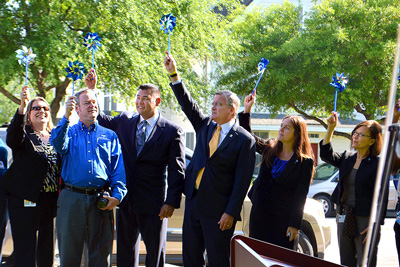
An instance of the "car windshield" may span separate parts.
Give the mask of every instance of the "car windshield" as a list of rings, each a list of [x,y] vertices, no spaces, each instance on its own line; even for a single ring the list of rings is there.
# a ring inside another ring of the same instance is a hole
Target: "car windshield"
[[[332,175],[339,169],[329,164],[324,163],[319,165],[316,168],[313,180],[326,180],[332,176]]]

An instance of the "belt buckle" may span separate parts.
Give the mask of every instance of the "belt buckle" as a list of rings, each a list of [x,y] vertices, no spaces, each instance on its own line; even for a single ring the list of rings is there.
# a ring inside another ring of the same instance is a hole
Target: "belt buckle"
[[[87,195],[91,195],[91,191],[93,190],[90,189],[85,189],[85,194]]]

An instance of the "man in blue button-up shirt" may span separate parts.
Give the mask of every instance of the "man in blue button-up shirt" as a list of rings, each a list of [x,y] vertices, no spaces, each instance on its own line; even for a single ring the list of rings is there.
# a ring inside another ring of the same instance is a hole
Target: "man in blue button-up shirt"
[[[116,134],[112,131],[98,125],[96,118],[98,113],[96,97],[92,90],[82,90],[74,96],[69,97],[66,103],[66,113],[56,128],[52,130],[51,142],[55,148],[62,156],[63,163],[62,176],[64,185],[59,197],[56,223],[60,254],[61,266],[80,266],[84,242],[86,241],[88,246],[90,266],[108,266],[112,249],[113,229],[112,220],[114,207],[119,204],[127,193],[125,172],[120,144]],[[110,196],[103,195],[109,202],[104,208],[97,208],[96,203],[104,188],[111,188]],[[69,118],[75,108],[81,120],[75,125],[69,127]]]

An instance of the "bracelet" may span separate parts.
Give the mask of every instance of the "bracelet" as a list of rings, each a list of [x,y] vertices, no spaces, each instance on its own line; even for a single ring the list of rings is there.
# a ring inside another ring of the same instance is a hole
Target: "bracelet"
[[[178,75],[176,71],[174,72],[169,74],[170,77],[176,77]]]

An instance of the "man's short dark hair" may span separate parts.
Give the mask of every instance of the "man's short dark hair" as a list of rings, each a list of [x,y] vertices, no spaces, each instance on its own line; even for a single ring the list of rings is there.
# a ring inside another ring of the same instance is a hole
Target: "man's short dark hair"
[[[152,95],[154,94],[155,95],[158,97],[162,96],[161,95],[159,87],[157,85],[149,83],[145,83],[147,84],[140,85],[138,88],[138,92],[140,90],[150,90]]]

